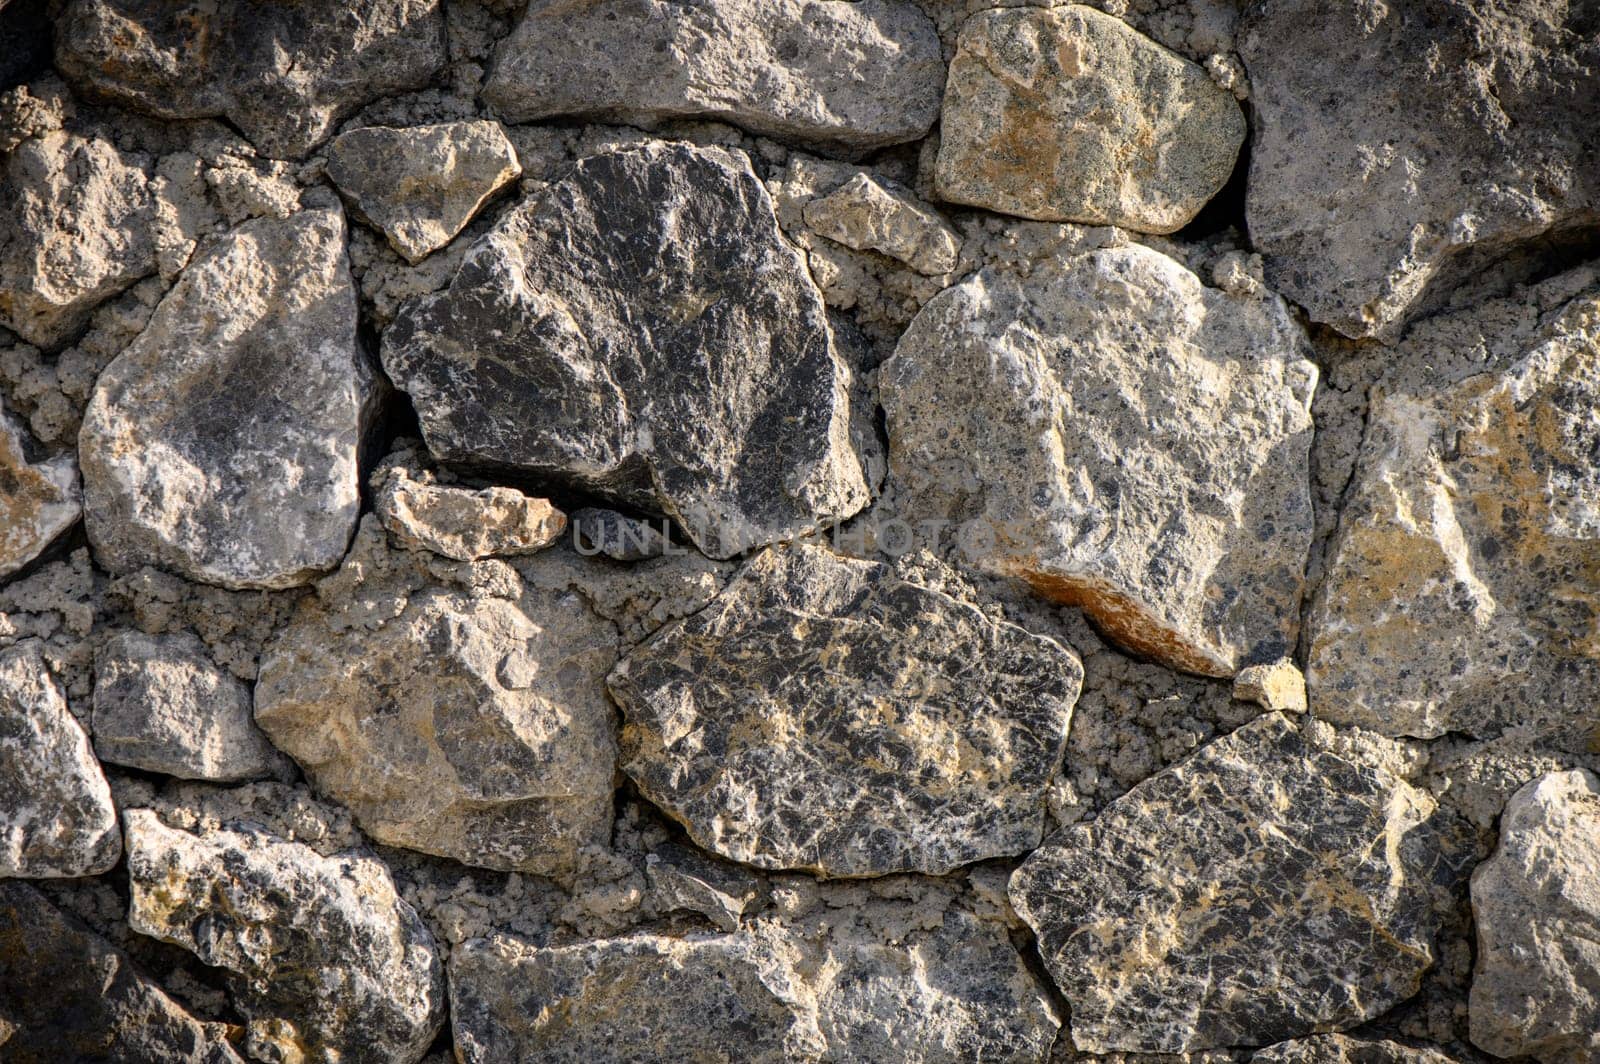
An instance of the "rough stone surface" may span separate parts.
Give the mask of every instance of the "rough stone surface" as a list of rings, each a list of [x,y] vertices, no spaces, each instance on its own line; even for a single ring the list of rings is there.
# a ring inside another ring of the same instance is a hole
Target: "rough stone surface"
[[[235,824],[202,836],[168,826],[152,809],[130,809],[126,815],[131,924],[136,931],[182,947],[229,974],[234,1003],[247,1018],[244,1051],[259,1060],[415,1063],[422,1058],[445,1019],[443,968],[434,942],[412,908],[397,896],[387,868],[373,858],[353,854],[326,858],[306,845],[277,838],[250,824]]]
[[[281,588],[299,584],[336,565],[346,549],[360,506],[356,463],[375,384],[357,343],[356,301],[345,257],[344,220],[335,210],[308,210],[285,220],[260,219],[244,223],[200,254],[156,310],[144,332],[101,374],[79,434],[87,528],[99,562],[119,573],[150,564],[228,588]]]
[[[698,843],[726,857],[766,868],[802,868],[833,876],[880,875],[904,871],[943,873],[964,863],[1027,851],[1044,832],[1044,790],[1059,763],[1083,672],[1075,656],[1051,641],[990,620],[972,606],[906,581],[886,565],[843,559],[820,546],[771,549],[753,559],[710,608],[664,631],[620,662],[607,684],[623,710],[622,765],[644,795],[683,823]]]
[[[1524,785],[1507,803],[1500,825],[1500,842],[1492,858],[1474,872],[1470,889],[1479,945],[1469,1004],[1471,1039],[1477,1046],[1499,1057],[1530,1056],[1544,1064],[1584,1064],[1600,1055],[1600,832],[1600,779],[1586,770],[1551,773]]]
[[[737,931],[742,916],[755,904],[762,891],[762,883],[757,877],[736,866],[709,858],[690,848],[668,844],[646,855],[646,870],[649,883],[656,896],[656,905],[663,911],[688,910],[700,913],[725,932]]]
[[[1373,759],[1319,744],[1279,714],[1269,714],[1208,745],[1184,762],[1136,786],[1092,821],[1067,828],[1028,858],[1011,879],[1011,898],[1019,914],[1037,932],[1045,965],[1071,1007],[1071,1036],[1079,1050],[1167,1052],[1267,1043],[1315,1032],[1354,1026],[1415,993],[1434,956],[1434,883],[1442,861],[1425,828],[1436,803]]]
[[[1431,289],[1446,290],[1514,247],[1571,229],[1600,225],[1600,96],[1593,91],[1593,71],[1600,58],[1593,3],[1541,0],[1489,7],[1466,0],[1403,0],[1377,5],[1361,0],[1294,0],[1251,5],[1239,28],[1239,47],[1249,73],[1256,122],[1246,208],[1251,238],[1265,255],[1269,281],[1320,320],[1350,336],[1394,339],[1409,318],[1428,306]]]
[[[285,762],[253,722],[250,689],[211,660],[200,640],[190,635],[151,636],[133,630],[112,636],[97,655],[92,724],[94,751],[102,761],[184,778],[228,782],[269,777],[283,770]]]
[[[239,128],[265,155],[298,158],[325,139],[339,122],[367,102],[383,95],[424,87],[446,60],[441,0],[359,0],[333,5],[306,0],[187,2],[177,5],[136,0],[70,0],[56,22],[55,53],[57,66],[76,87],[140,111],[170,119],[223,116]]]
[[[0,796],[0,877],[51,878],[96,875],[111,869],[120,855],[120,839],[110,790],[81,725],[73,718],[45,661],[39,641],[27,641],[0,651]]]
[[[61,454],[32,464],[27,458],[25,430],[10,416],[0,401],[0,579],[10,575],[38,557],[56,538],[76,523],[81,515],[81,496],[75,459],[71,453]]]
[[[1254,702],[1270,711],[1305,713],[1308,705],[1304,676],[1292,661],[1285,659],[1273,663],[1249,666],[1241,670],[1235,679],[1233,693],[1235,698]]]
[[[924,136],[938,116],[943,65],[935,27],[914,4],[899,0],[634,0],[621,4],[595,0],[534,0],[513,34],[499,47],[484,97],[507,121],[524,122],[566,115],[647,126],[680,117],[716,118],[771,136],[864,150]]]
[[[1388,1040],[1369,1040],[1336,1034],[1328,1034],[1281,1043],[1258,1051],[1250,1059],[1251,1064],[1456,1064],[1458,1059],[1431,1047],[1415,1047]]]
[[[1180,263],[1138,246],[1102,250],[1037,267],[1028,277],[988,268],[935,298],[915,319],[879,375],[890,443],[890,469],[903,520],[942,526],[965,561],[991,574],[1017,577],[1051,600],[1081,607],[1118,642],[1170,666],[1225,677],[1243,665],[1276,659],[1294,647],[1312,519],[1307,459],[1312,429],[1309,406],[1317,375],[1302,332],[1276,295],[1208,289]]]
[[[647,521],[629,517],[616,511],[596,508],[584,508],[572,514],[571,521],[575,548],[586,554],[603,554],[617,561],[637,561],[666,554],[671,550],[671,541],[664,531]]]
[[[60,1064],[67,1061],[119,1061],[131,1064],[242,1064],[242,1059],[227,1041],[224,1024],[199,1022],[133,966],[129,957],[67,917],[30,885],[0,882],[0,1053],[9,1064]]]
[[[585,159],[541,196],[519,205],[470,250],[447,291],[412,304],[384,334],[383,358],[388,374],[413,398],[429,448],[441,459],[492,464],[571,481],[642,509],[673,516],[702,551],[721,559],[843,519],[867,503],[867,486],[850,438],[849,371],[835,352],[822,301],[797,255],[780,237],[769,197],[742,155],[684,145],[653,144]]]
[[[328,173],[357,214],[384,232],[391,246],[413,264],[450,242],[493,194],[522,174],[514,149],[498,122],[464,121],[409,128],[368,127],[341,134],[328,146]]]
[[[529,496],[512,488],[495,486],[475,491],[412,477],[404,469],[395,469],[377,490],[375,508],[389,534],[402,546],[424,549],[460,561],[472,561],[491,556],[532,554],[558,541],[567,527],[567,517],[545,500]]]
[[[938,194],[948,200],[1035,219],[1117,225],[1143,232],[1169,233],[1188,223],[1228,180],[1247,130],[1239,104],[1197,65],[1161,47],[1113,17],[1077,4],[1058,7],[1016,7],[980,12],[963,23],[947,83],[936,172]]]
[[[925,275],[938,276],[954,271],[959,261],[960,239],[958,234],[934,212],[917,202],[910,194],[859,173],[825,196],[807,202],[803,208],[804,223],[815,233],[857,250],[873,250],[902,262]]]

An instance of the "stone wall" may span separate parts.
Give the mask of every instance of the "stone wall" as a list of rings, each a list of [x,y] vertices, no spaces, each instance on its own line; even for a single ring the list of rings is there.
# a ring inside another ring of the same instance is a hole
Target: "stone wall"
[[[9,1062],[1031,1062],[1337,1064],[1600,1061],[1600,332],[1600,5],[1593,0],[1095,0],[1091,6],[1010,0],[0,0],[0,1059]]]

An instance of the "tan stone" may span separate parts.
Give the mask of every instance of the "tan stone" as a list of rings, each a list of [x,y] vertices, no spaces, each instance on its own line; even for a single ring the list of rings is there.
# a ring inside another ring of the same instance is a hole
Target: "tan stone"
[[[462,562],[498,555],[521,555],[534,553],[556,542],[567,529],[567,517],[544,499],[530,497],[512,488],[495,486],[476,491],[414,479],[401,470],[395,470],[386,478],[376,497],[376,511],[389,533],[400,545],[427,550]]]
[[[56,537],[76,523],[81,513],[81,499],[75,458],[70,454],[63,454],[36,464],[29,463],[23,449],[24,431],[0,404],[0,579],[15,572],[38,556]]]
[[[1303,713],[1307,711],[1307,698],[1304,676],[1293,662],[1285,659],[1268,664],[1252,665],[1240,670],[1234,681],[1233,698],[1253,702],[1271,711]]]

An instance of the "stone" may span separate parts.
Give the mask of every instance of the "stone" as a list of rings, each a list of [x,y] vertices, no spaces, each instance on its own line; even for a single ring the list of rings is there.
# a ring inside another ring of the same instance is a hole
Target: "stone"
[[[687,847],[666,844],[646,855],[646,875],[658,909],[662,911],[694,911],[704,916],[726,933],[737,930],[742,916],[756,905],[763,892],[763,885],[760,879],[735,865],[719,862]]]
[[[1500,841],[1493,855],[1472,874],[1471,894],[1478,949],[1469,1000],[1470,1038],[1478,1047],[1498,1057],[1531,1057],[1545,1064],[1586,1064],[1600,1056],[1600,865],[1600,779],[1586,769],[1549,773],[1522,786],[1507,803],[1500,825]]]
[[[1234,681],[1233,698],[1253,702],[1268,710],[1290,713],[1306,713],[1308,704],[1304,676],[1291,660],[1283,659],[1269,664],[1252,665],[1240,670]]]
[[[939,39],[929,18],[906,0],[629,0],[622,4],[592,0],[535,0],[511,35],[499,46],[483,96],[504,120],[520,123],[558,117],[578,117],[650,128],[676,118],[716,119],[773,137],[858,151],[922,139],[937,119],[944,70]]]
[[[1236,39],[1249,74],[1254,126],[1246,211],[1252,245],[1265,255],[1268,280],[1311,315],[1349,336],[1396,340],[1407,322],[1497,258],[1545,239],[1600,223],[1600,169],[1594,165],[1594,146],[1600,137],[1600,98],[1593,90],[1593,72],[1600,59],[1592,5],[1540,0],[1488,8],[1469,0],[1394,0],[1377,6],[1364,0],[1293,0],[1251,6],[1241,19]]]
[[[493,195],[522,174],[515,151],[498,122],[475,120],[405,128],[373,127],[351,130],[334,139],[328,149],[327,173],[358,215],[385,234],[391,246],[413,264],[452,241]]]
[[[630,517],[612,510],[596,508],[585,508],[575,512],[571,518],[574,546],[580,553],[590,556],[601,554],[618,561],[637,561],[665,555],[671,552],[672,544],[668,534],[647,521]]]
[[[898,517],[916,528],[927,522],[946,531],[958,558],[984,572],[1019,579],[1052,601],[1081,608],[1119,644],[1169,666],[1206,675],[1231,677],[1241,666],[1279,659],[1296,645],[1305,565],[1313,528],[1308,459],[1312,430],[1310,403],[1317,376],[1304,335],[1281,299],[1269,293],[1230,293],[1206,287],[1182,265],[1149,248],[1128,245],[1041,263],[1027,276],[987,268],[937,296],[916,317],[879,373]]]
[[[1415,993],[1434,959],[1433,940],[1440,917],[1436,884],[1449,864],[1428,825],[1436,803],[1393,773],[1391,766],[1296,727],[1282,714],[1268,714],[1209,744],[1184,761],[1137,785],[1090,821],[1067,827],[1031,855],[1013,875],[1009,894],[1018,914],[1037,933],[1044,964],[1071,1007],[1071,1037],[1079,1050],[1179,1053],[1218,1047],[1259,1044],[1358,1025]]]
[[[873,876],[906,871],[942,874],[967,863],[1025,852],[1038,844],[1044,828],[1046,788],[1060,764],[1083,670],[1075,656],[1055,642],[987,617],[973,606],[907,581],[887,565],[841,558],[818,546],[770,549],[751,560],[711,606],[663,631],[620,661],[607,683],[623,714],[622,767],[646,797],[683,824],[698,845],[730,859],[769,869],[804,869],[828,876]]]
[[[376,496],[375,509],[390,535],[402,546],[427,550],[460,561],[472,561],[491,556],[532,554],[559,540],[567,528],[567,518],[547,500],[529,496],[511,487],[493,486],[475,491],[413,478],[405,470],[396,470],[385,479]]]
[[[0,1050],[8,1064],[58,1064],[65,1061],[169,1062],[173,1064],[243,1064],[226,1037],[226,1025],[198,1021],[132,965],[129,957],[63,914],[34,888],[21,882],[0,882]]]
[[[1517,309],[1516,324],[1507,327],[1496,308],[1470,308],[1419,324],[1391,359],[1404,373],[1373,386],[1362,444],[1308,624],[1307,679],[1312,710],[1319,717],[1395,735],[1431,738],[1454,732],[1488,739],[1514,726],[1583,750],[1595,732],[1593,708],[1600,691],[1600,599],[1591,576],[1600,566],[1600,475],[1593,460],[1597,437],[1591,412],[1600,401],[1600,280],[1576,278],[1577,293],[1543,315]],[[1461,350],[1481,354],[1454,362]]]
[[[201,641],[187,633],[156,636],[126,630],[108,640],[96,656],[92,724],[94,751],[101,761],[183,778],[227,783],[271,777],[283,771],[285,762],[253,722],[250,689],[212,662]]]
[[[617,627],[594,613],[581,595],[563,586],[535,587],[500,562],[461,569],[455,581],[404,570],[404,558],[388,561],[366,532],[338,577],[322,587],[320,608],[303,610],[264,651],[255,693],[257,722],[277,747],[295,758],[315,788],[346,806],[374,840],[489,868],[570,876],[584,847],[603,847],[610,838],[616,754],[612,708],[606,700],[604,678],[619,656]]]
[[[412,397],[429,450],[443,461],[491,466],[570,483],[636,509],[673,517],[702,552],[719,559],[816,530],[856,513],[869,501],[867,484],[850,437],[850,371],[836,351],[822,301],[798,254],[781,239],[769,196],[743,155],[720,149],[658,142],[583,159],[539,196],[524,200],[469,249],[448,290],[410,303],[383,335],[383,361],[390,378]]]
[[[91,749],[89,738],[71,713],[45,662],[40,642],[30,639],[0,651],[0,794],[5,796],[0,812],[0,878],[66,878],[101,874],[115,865],[122,850],[110,788]]]
[[[119,574],[150,564],[230,589],[291,587],[337,565],[350,540],[360,508],[358,452],[376,395],[374,380],[358,345],[356,296],[345,255],[344,218],[335,210],[307,210],[285,220],[262,218],[242,224],[199,253],[153,314],[144,330],[100,375],[79,431],[87,529],[99,563]]]
[[[238,127],[265,156],[298,159],[327,138],[338,124],[365,104],[380,97],[426,87],[446,62],[441,0],[356,0],[331,6],[303,0],[151,3],[146,0],[69,0],[55,23],[56,68],[81,92],[166,119],[222,117]]]
[[[1457,1059],[1433,1047],[1415,1047],[1388,1040],[1366,1040],[1338,1034],[1326,1034],[1280,1043],[1258,1051],[1250,1057],[1251,1064],[1456,1064]]]
[[[978,12],[962,24],[946,87],[936,167],[936,188],[943,199],[1038,220],[1114,225],[1143,232],[1169,233],[1184,227],[1228,181],[1248,128],[1239,104],[1200,67],[1139,34],[1118,19],[1082,5],[1052,7],[1012,7]]]
[[[0,400],[0,580],[16,572],[35,559],[64,532],[77,523],[82,508],[76,461],[72,453],[59,454],[35,463],[28,462],[26,431],[7,411]]]
[[[926,275],[937,276],[953,272],[959,264],[960,236],[938,214],[916,201],[909,193],[860,172],[838,188],[824,196],[807,202],[802,209],[805,225],[819,235],[856,250],[875,251],[895,259]]]
[[[129,809],[126,814],[130,896],[129,921],[134,930],[188,950],[226,975],[233,1004],[246,1019],[244,1051],[257,1060],[416,1063],[426,1052],[445,1019],[445,990],[439,950],[418,915],[397,893],[387,868],[375,858],[352,853],[327,858],[303,843],[282,840],[245,822],[201,835],[168,826],[153,809]]]

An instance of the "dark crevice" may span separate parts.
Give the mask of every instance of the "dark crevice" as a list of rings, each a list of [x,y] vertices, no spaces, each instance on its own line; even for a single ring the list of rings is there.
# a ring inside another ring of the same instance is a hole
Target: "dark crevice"
[[[0,92],[28,82],[48,70],[52,64],[53,41],[52,25],[47,12],[47,0],[13,0],[0,6]]]

